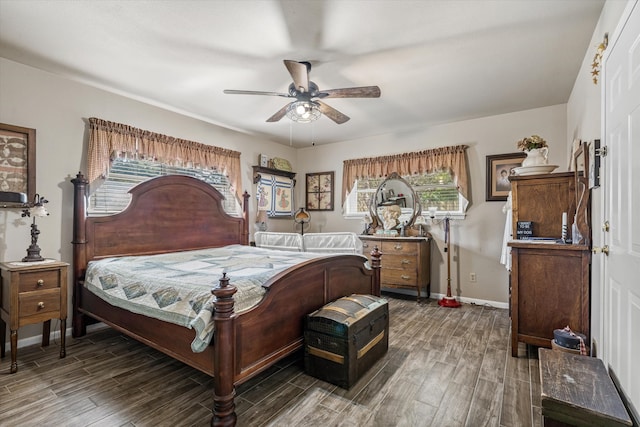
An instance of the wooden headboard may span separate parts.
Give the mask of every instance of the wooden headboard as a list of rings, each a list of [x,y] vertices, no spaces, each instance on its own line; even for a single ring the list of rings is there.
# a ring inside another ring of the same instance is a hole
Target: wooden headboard
[[[90,260],[104,257],[162,253],[223,246],[233,244],[248,244],[248,193],[244,194],[242,218],[232,217],[225,212],[222,206],[223,196],[212,186],[200,180],[187,176],[171,175],[155,178],[140,184],[130,190],[132,197],[129,206],[117,215],[87,217],[88,182],[80,172],[72,181],[74,186],[74,271],[76,280],[83,276],[87,264]]]

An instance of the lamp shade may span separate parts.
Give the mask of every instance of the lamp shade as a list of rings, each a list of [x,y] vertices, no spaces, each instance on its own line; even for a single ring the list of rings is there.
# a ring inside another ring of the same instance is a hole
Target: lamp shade
[[[29,209],[31,218],[32,217],[45,217],[49,215],[48,211],[46,209],[43,205],[36,205],[30,208]]]
[[[310,220],[310,215],[305,209],[301,207],[295,214],[294,217],[294,221],[297,223],[308,223]]]

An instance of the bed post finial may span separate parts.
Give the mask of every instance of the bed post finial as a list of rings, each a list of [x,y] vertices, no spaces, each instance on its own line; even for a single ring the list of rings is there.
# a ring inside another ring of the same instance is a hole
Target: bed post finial
[[[380,257],[381,259],[382,254],[379,250],[377,244],[371,252],[371,267],[374,273],[374,285],[373,294],[377,296],[381,296],[381,285],[380,276],[381,266],[381,262]]]
[[[224,272],[218,287],[214,288],[212,292],[216,298],[214,305],[214,325],[215,329],[214,346],[214,401],[213,416],[211,420],[211,426],[234,426],[237,419],[234,400],[235,395],[234,380],[235,372],[233,350],[235,345],[233,335],[235,314],[233,296],[237,290],[235,286],[229,284],[229,279]]]

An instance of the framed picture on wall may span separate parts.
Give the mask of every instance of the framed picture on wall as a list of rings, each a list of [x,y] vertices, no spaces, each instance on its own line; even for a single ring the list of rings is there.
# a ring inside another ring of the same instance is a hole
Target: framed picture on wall
[[[517,152],[508,154],[492,155],[486,156],[486,201],[506,201],[511,188],[511,184],[508,178],[512,175],[515,168],[522,166],[522,163],[526,156],[525,152]]]
[[[0,123],[0,191],[4,192],[19,193],[24,193],[27,197],[27,201],[33,201],[36,193],[35,185],[36,179],[36,133],[35,129],[22,127]],[[3,202],[3,206],[10,207],[14,207],[9,204]]]
[[[306,209],[310,211],[334,211],[334,171],[329,172],[309,173],[306,174]]]

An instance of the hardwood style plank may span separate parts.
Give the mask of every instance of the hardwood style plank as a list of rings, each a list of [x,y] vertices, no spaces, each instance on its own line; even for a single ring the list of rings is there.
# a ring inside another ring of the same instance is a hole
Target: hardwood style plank
[[[439,307],[435,299],[416,303],[414,298],[388,294],[390,314],[389,350],[351,389],[346,390],[305,374],[302,351],[237,387],[236,408],[239,426],[259,427],[268,426],[400,426],[404,427],[477,426],[541,426],[539,365],[536,348],[519,343],[517,360],[511,357],[510,338],[510,322],[507,310],[466,304],[457,309]],[[9,361],[6,357],[0,361],[0,425],[28,427],[59,426],[208,426],[213,403],[212,378],[106,327],[79,339],[67,339],[67,358],[59,359],[58,340],[47,348],[33,347],[20,349],[18,356],[20,368],[16,374],[9,374]]]

